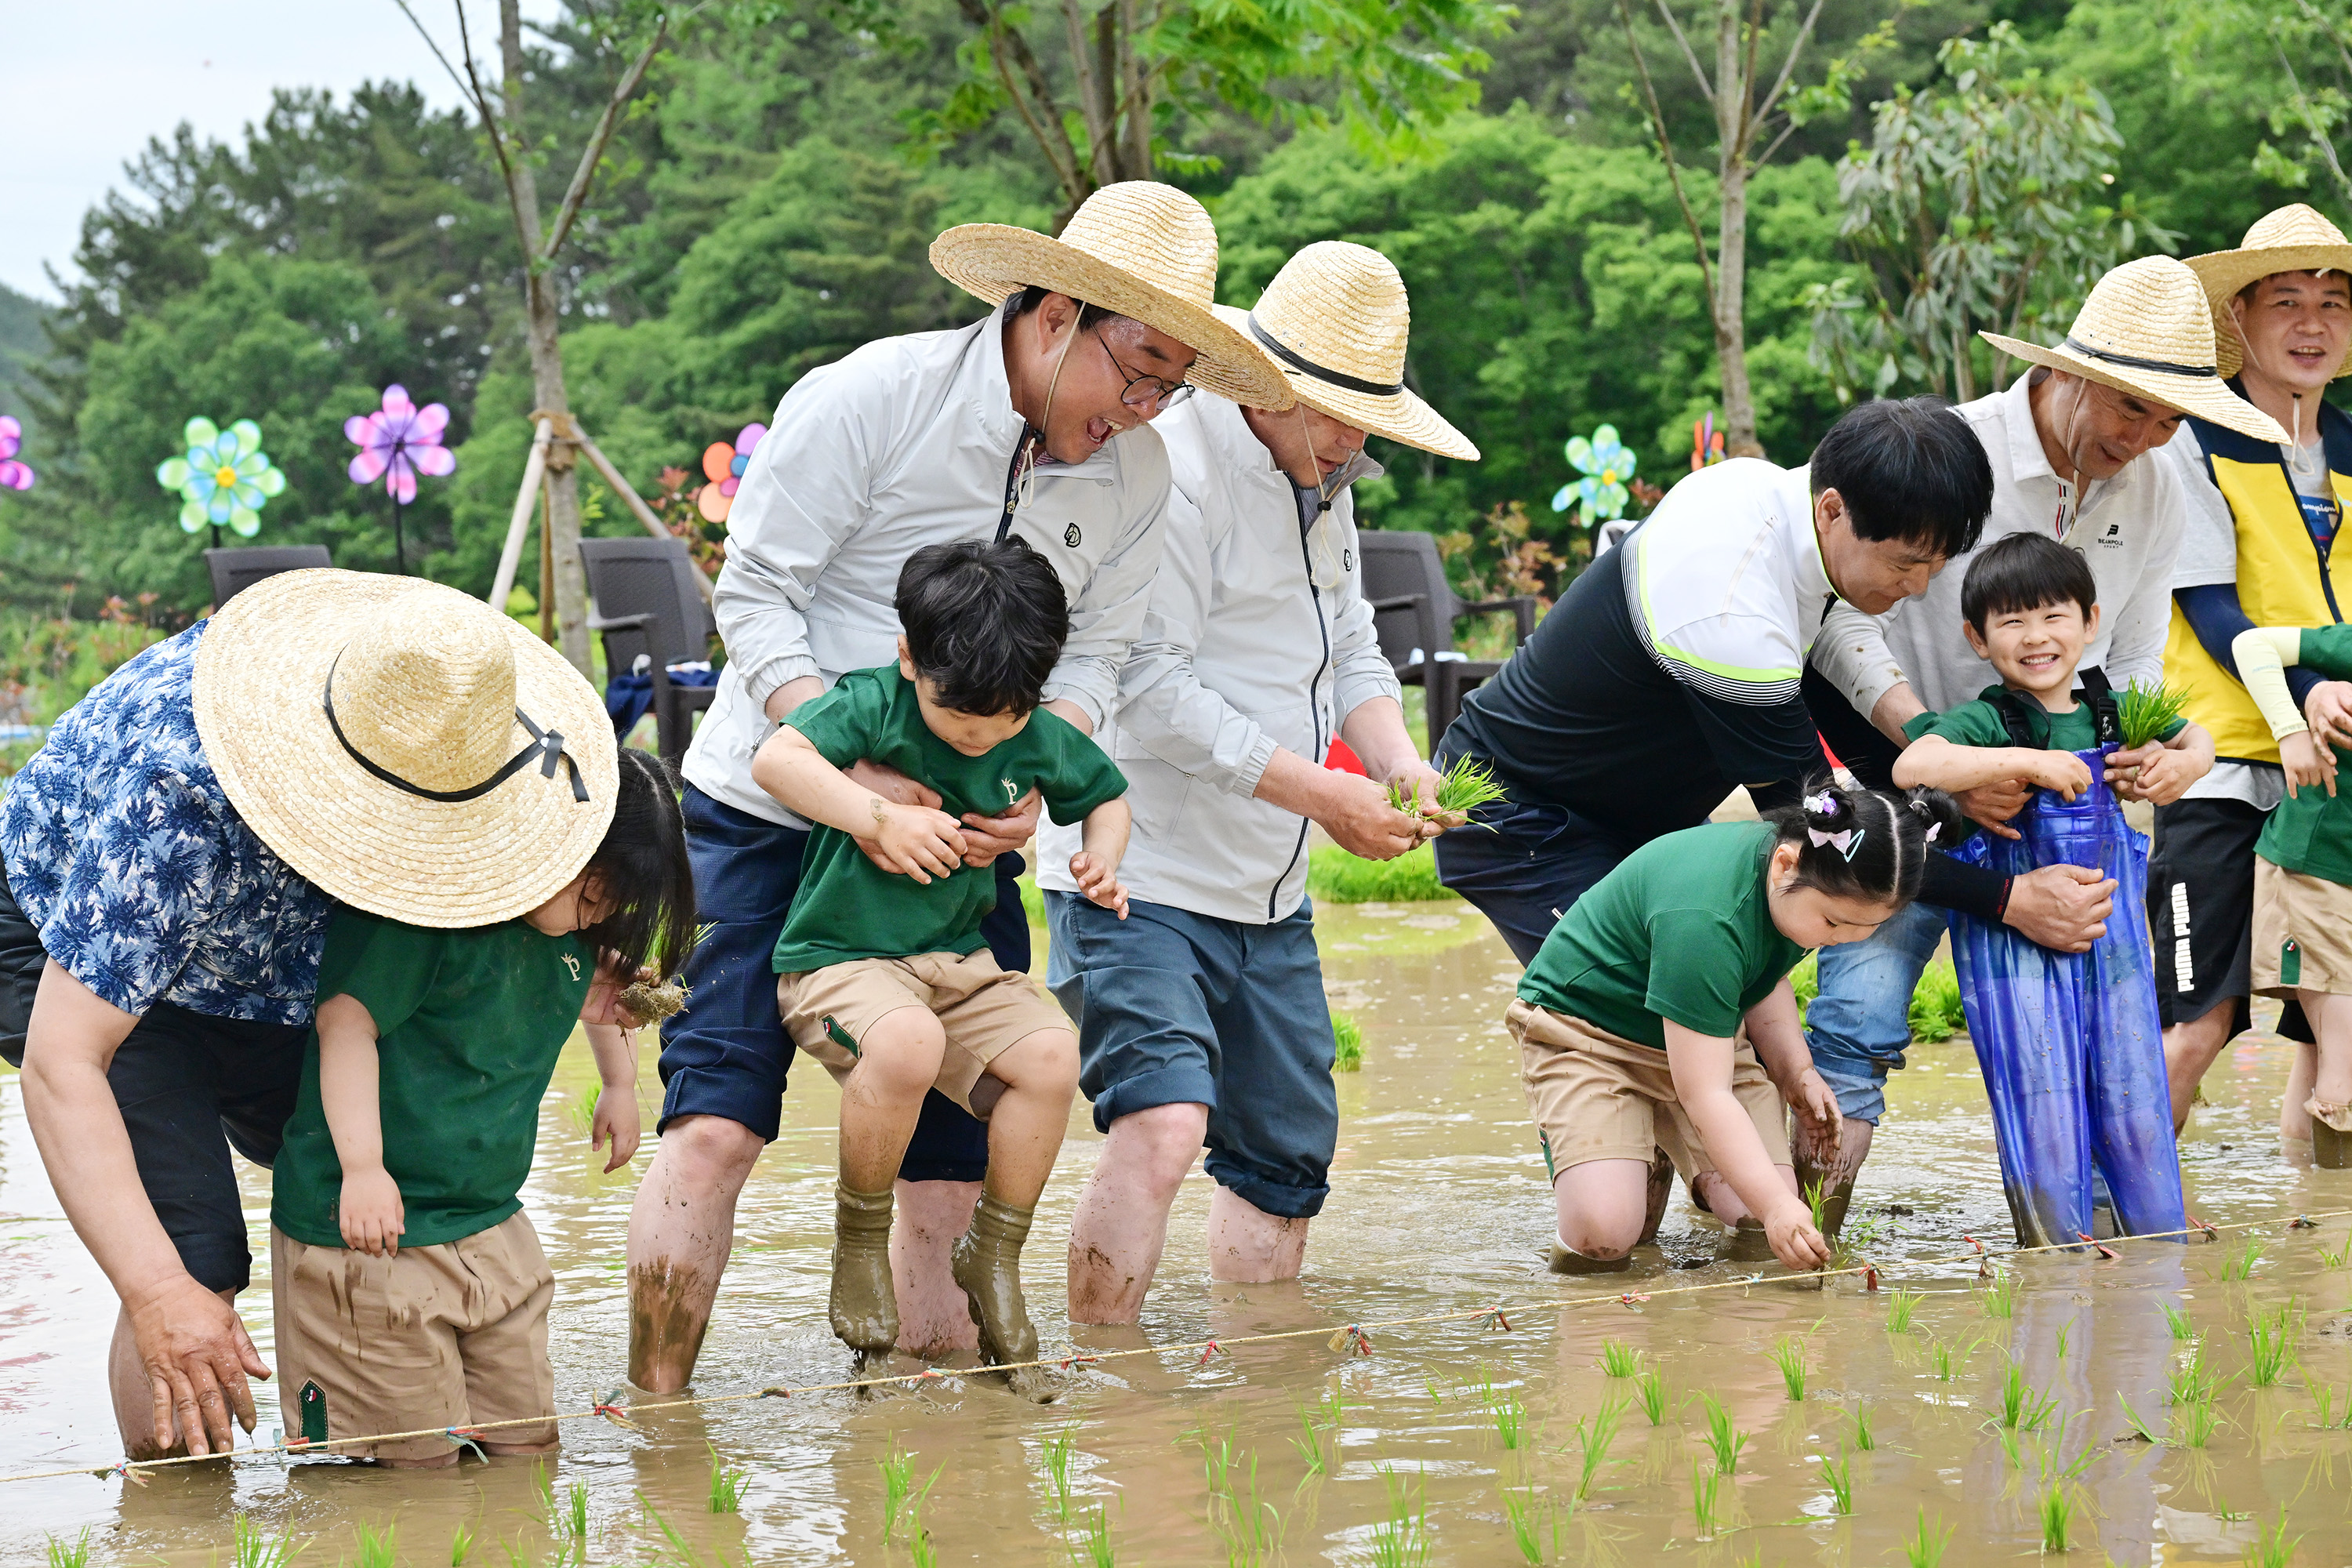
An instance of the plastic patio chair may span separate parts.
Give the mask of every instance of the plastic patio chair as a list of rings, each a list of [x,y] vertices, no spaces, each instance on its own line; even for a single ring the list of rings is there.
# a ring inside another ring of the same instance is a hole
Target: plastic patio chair
[[[332,563],[329,549],[322,545],[303,545],[205,549],[204,555],[211,580],[214,609],[217,611],[239,592],[266,578],[289,571],[330,567]]]
[[[652,686],[657,752],[674,765],[682,759],[693,735],[694,714],[708,709],[717,693],[714,685],[687,685],[672,678],[671,666],[707,660],[716,624],[694,583],[695,565],[682,539],[581,539],[580,549],[590,596],[595,608],[587,626],[603,637],[608,678],[635,669],[641,655]]]
[[[1381,647],[1401,683],[1423,687],[1429,745],[1433,756],[1461,707],[1464,695],[1500,669],[1501,661],[1470,659],[1454,649],[1452,628],[1461,616],[1510,611],[1517,620],[1515,647],[1533,633],[1538,611],[1536,599],[1524,595],[1483,602],[1465,602],[1451,591],[1434,537],[1420,531],[1364,531],[1357,535],[1362,556],[1362,591],[1373,608]]]

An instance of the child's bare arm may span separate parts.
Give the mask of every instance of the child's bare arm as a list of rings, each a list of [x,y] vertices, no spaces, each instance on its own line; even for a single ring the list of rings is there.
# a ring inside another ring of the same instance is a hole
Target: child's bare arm
[[[1791,1268],[1809,1268],[1828,1261],[1829,1245],[1811,1222],[1809,1207],[1784,1185],[1751,1121],[1732,1089],[1733,1041],[1705,1036],[1666,1018],[1663,1023],[1669,1068],[1675,1093],[1699,1134],[1706,1152],[1748,1211],[1763,1224],[1774,1254]]]
[[[1748,1039],[1764,1068],[1790,1107],[1806,1118],[1835,1127],[1841,1116],[1835,1097],[1814,1066],[1790,983],[1785,977],[1771,994],[1748,1011],[1745,1020]]]
[[[797,731],[788,725],[779,729],[755,753],[751,775],[760,787],[793,813],[876,845],[884,866],[921,884],[951,874],[962,865],[965,844],[958,819],[930,808],[897,804],[849,779]]]
[[[377,1256],[396,1255],[399,1237],[404,1230],[404,1210],[400,1191],[383,1166],[379,1087],[378,1030],[367,1008],[352,995],[339,994],[321,1003],[316,1015],[320,1053],[320,1085],[322,1109],[342,1171],[338,1224],[346,1247]]]
[[[612,1151],[604,1170],[609,1173],[627,1163],[634,1156],[641,1136],[640,1113],[636,1100],[637,1054],[634,1035],[613,1024],[583,1023],[596,1062],[602,1085],[591,1124],[592,1149],[604,1149],[609,1137]]]
[[[1965,747],[1931,733],[1912,743],[1897,757],[1892,781],[1900,788],[1929,787],[1957,793],[2014,779],[2024,779],[2056,791],[2070,802],[2090,786],[2090,770],[2072,752],[2013,747]]]
[[[1083,849],[1070,858],[1070,872],[1083,896],[1100,906],[1113,910],[1122,920],[1128,917],[1128,892],[1115,876],[1129,839],[1132,815],[1123,796],[1097,805],[1084,820]]]

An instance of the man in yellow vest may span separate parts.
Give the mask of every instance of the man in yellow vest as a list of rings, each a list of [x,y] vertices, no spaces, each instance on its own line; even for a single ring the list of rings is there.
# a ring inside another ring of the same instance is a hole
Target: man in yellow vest
[[[2352,242],[2317,212],[2298,203],[2255,222],[2240,248],[2191,258],[2215,312],[2218,368],[2234,388],[2291,435],[2278,446],[2191,417],[2161,455],[2177,468],[2189,501],[2165,658],[2167,681],[2188,695],[2187,716],[2214,735],[2219,763],[2179,801],[2157,809],[2147,900],[2175,1122],[2184,1125],[2199,1080],[2234,1036],[2247,1027],[2255,840],[2284,789],[2277,745],[2238,676],[2230,644],[2248,626],[2320,626],[2342,621],[2352,598],[2352,557],[2336,553],[2345,498],[2352,497],[2352,417],[2323,401],[2326,384],[2342,374],[2352,331]],[[2352,685],[2291,669],[2289,679],[2316,740],[2352,739]],[[2282,1135],[2308,1139],[2307,1082],[2289,1086],[2281,1112]],[[2280,1027],[2294,1039],[2312,1038],[2297,1007],[2290,1001]]]

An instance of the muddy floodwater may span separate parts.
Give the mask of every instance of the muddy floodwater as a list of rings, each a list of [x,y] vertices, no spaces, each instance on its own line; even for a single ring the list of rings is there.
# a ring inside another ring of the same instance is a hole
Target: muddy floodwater
[[[297,1563],[449,1563],[461,1533],[470,1563],[1899,1563],[1915,1561],[1922,1517],[1947,1565],[2013,1563],[2043,1551],[2047,1515],[2062,1513],[2069,1560],[2088,1564],[2239,1561],[2280,1522],[2308,1568],[2352,1563],[2352,1281],[2345,1217],[2290,1231],[2289,1216],[2352,1208],[2352,1175],[2284,1163],[2272,1128],[2288,1047],[2263,1031],[2223,1057],[2182,1149],[2192,1212],[2213,1223],[2271,1222],[2210,1244],[2124,1243],[2117,1255],[2028,1258],[1983,1283],[1960,1238],[2009,1237],[1981,1085],[1966,1039],[1918,1047],[1900,1076],[1853,1209],[1882,1279],[1782,1282],[1779,1268],[1718,1259],[1721,1233],[1677,1195],[1658,1249],[1603,1285],[1649,1298],[1562,1309],[1597,1289],[1542,1270],[1551,1206],[1500,1017],[1517,969],[1481,919],[1455,904],[1328,907],[1318,917],[1333,1001],[1363,1026],[1363,1069],[1340,1076],[1341,1145],[1303,1282],[1273,1288],[1212,1285],[1202,1253],[1210,1183],[1196,1171],[1178,1202],[1169,1252],[1140,1331],[1066,1329],[1061,1258],[1072,1200],[1100,1144],[1079,1104],[1025,1275],[1046,1345],[1088,1353],[1503,1307],[1507,1321],[1370,1329],[1368,1357],[1326,1336],[1112,1360],[1076,1370],[1063,1403],[1042,1410],[954,1375],[886,1400],[821,1392],[570,1424],[552,1466],[509,1458],[425,1474],[258,1458],[156,1473],[145,1487],[89,1476],[0,1484],[0,1563],[42,1563],[52,1542],[86,1542],[90,1563],[275,1562],[235,1530],[304,1544]],[[9,1076],[0,1077],[0,1475],[110,1463],[119,1453],[100,1373],[114,1299],[60,1218]],[[776,1141],[744,1191],[733,1257],[693,1393],[722,1396],[841,1379],[848,1359],[824,1326],[835,1089],[803,1066]],[[551,1346],[562,1406],[583,1410],[624,1383],[624,1234],[637,1169],[602,1176],[585,1148],[593,1064],[575,1040],[544,1110],[540,1162],[525,1197],[559,1279]],[[257,1268],[244,1315],[268,1357],[268,1173],[243,1173]],[[713,1463],[743,1477],[736,1511],[711,1509]],[[1669,1295],[1761,1269],[1766,1283]],[[892,1514],[893,1469],[920,1495]]]

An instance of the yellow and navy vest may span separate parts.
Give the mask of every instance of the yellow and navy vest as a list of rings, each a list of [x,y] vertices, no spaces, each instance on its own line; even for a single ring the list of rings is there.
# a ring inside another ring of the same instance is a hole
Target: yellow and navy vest
[[[2303,499],[2294,489],[2279,447],[2191,416],[2189,422],[2203,452],[2206,470],[2230,507],[2235,523],[2237,592],[2242,608],[2255,626],[2312,626],[2342,622],[2352,601],[2352,558],[2331,549],[2345,502],[2352,500],[2352,417],[2324,402],[2317,412],[2336,506],[2324,498]],[[2211,732],[2221,760],[2279,763],[2278,747],[2245,688],[2207,652],[2176,602],[2172,609],[2165,656],[2166,679],[2187,696],[2186,717]],[[2307,521],[2306,504],[2322,514]],[[2316,535],[2310,521],[2323,524]]]

